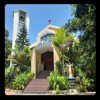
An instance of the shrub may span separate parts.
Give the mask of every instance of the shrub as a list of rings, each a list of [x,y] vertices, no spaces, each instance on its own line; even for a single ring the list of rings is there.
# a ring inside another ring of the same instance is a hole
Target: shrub
[[[48,77],[47,78],[49,83],[49,87],[50,89],[54,89],[54,82],[58,81],[57,80],[57,76],[60,76],[58,72],[56,71],[52,72],[50,72],[50,76]]]
[[[77,76],[75,79],[77,84],[80,84],[81,80],[80,81],[80,76]]]
[[[93,79],[89,79],[89,78],[84,77],[80,80],[81,81],[77,83],[77,87],[75,87],[81,91],[81,92],[88,91],[92,88],[93,88],[94,84],[92,83],[93,81]]]
[[[13,67],[8,66],[10,67],[6,68],[5,69],[5,86],[14,79],[15,73],[15,68]]]
[[[56,64],[56,68],[60,74],[61,75],[62,75],[63,69],[63,67],[61,66],[63,66],[61,61],[58,61],[54,64]]]
[[[56,94],[59,94],[60,90],[59,92],[59,84],[57,84],[56,87]]]
[[[14,82],[12,82],[12,88],[14,89],[18,89],[19,90],[24,89],[27,84],[29,83],[32,78],[33,78],[34,74],[30,72],[30,73],[25,74],[27,73],[22,73],[19,75],[17,75]]]
[[[27,79],[27,83],[28,82],[33,79],[34,75],[35,74],[31,72],[26,75]]]
[[[60,76],[60,74],[56,71],[52,72],[51,72],[49,77],[47,78],[49,83],[49,89],[54,89],[55,91],[57,87],[58,88],[57,84],[58,86],[59,84],[59,88],[60,90],[64,90],[69,88],[69,83],[66,77],[62,76]]]
[[[26,65],[24,65],[20,67],[20,72],[30,72],[30,67]]]
[[[15,89],[24,89],[24,87],[27,83],[27,81],[26,74],[24,73],[21,74],[16,76],[16,78],[14,82],[12,82],[12,88]]]

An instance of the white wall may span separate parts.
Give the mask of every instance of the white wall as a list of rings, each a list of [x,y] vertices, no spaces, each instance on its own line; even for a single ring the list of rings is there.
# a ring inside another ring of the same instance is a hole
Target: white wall
[[[27,29],[28,34],[29,32],[29,27],[30,21],[30,17],[27,13],[26,15],[26,24],[25,22]]]
[[[18,29],[19,17],[19,11],[17,9],[15,12],[14,10],[13,23],[13,30],[12,43],[12,49],[14,49],[15,43],[15,41],[17,37]]]

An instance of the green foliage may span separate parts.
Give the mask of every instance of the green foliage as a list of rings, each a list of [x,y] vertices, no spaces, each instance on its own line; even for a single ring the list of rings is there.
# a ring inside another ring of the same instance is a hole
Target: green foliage
[[[78,76],[80,76],[80,78],[86,77],[86,73],[81,70],[83,69],[81,69],[76,66],[75,68],[75,72],[76,71]]]
[[[51,38],[51,40],[55,46],[56,44],[57,48],[58,46],[61,51],[60,55],[61,53],[60,58],[62,59],[63,65],[64,63],[63,56],[67,62],[68,60],[69,62],[69,58],[66,56],[65,56],[64,52],[65,54],[65,49],[68,49],[70,45],[72,45],[73,40],[74,42],[74,37],[76,37],[72,34],[70,34],[67,30],[66,31],[64,27],[60,27],[62,28],[57,29],[53,38]],[[62,69],[64,70],[64,68]],[[63,72],[64,75],[64,71]],[[61,71],[60,72],[61,74]]]
[[[66,77],[62,76],[60,76],[60,74],[56,71],[52,72],[51,72],[49,77],[47,78],[49,83],[49,89],[53,89],[59,91],[60,90],[64,90],[69,88],[69,83]],[[58,87],[58,85],[59,85],[59,86]]]
[[[24,73],[21,74],[16,76],[15,80],[16,81],[12,82],[12,88],[15,89],[24,89],[24,87],[27,83],[27,81],[26,74]]]
[[[20,67],[20,72],[30,72],[30,66],[24,65]]]
[[[14,82],[12,82],[12,88],[14,89],[21,90],[25,88],[25,87],[33,77],[35,75],[32,73],[27,73],[29,74],[23,73],[19,74],[21,75],[17,75]]]
[[[63,71],[63,66],[61,61],[58,61],[54,64],[56,64],[56,68],[57,70],[60,74],[61,76]]]
[[[9,33],[9,32],[6,28],[5,30],[5,39],[8,39]]]
[[[10,61],[8,60],[12,61],[13,64],[17,64],[16,65],[21,67],[21,66],[25,65],[30,66],[31,60],[31,49],[30,51],[29,47],[27,47],[23,48],[20,52],[17,48],[14,50],[13,49],[14,55],[9,55],[7,60]]]
[[[75,79],[77,84],[80,84],[81,81],[80,76],[76,76]]]
[[[27,36],[28,34],[27,33],[27,29],[25,25],[20,29],[20,31],[17,36],[19,37],[16,39],[16,44],[19,50],[22,50],[24,47],[29,46],[29,40]]]
[[[94,80],[87,77],[85,72],[84,72],[79,68],[76,67],[75,70],[77,71],[77,75],[79,76],[76,77],[77,81],[76,79],[77,85],[77,90],[78,88],[81,92],[85,91],[88,91],[94,88]]]
[[[57,76],[61,76],[60,75],[57,71],[53,71],[55,72],[50,72],[50,76],[48,77],[47,77],[49,84],[49,88],[52,89],[54,88],[54,82],[57,81]]]
[[[53,43],[54,44],[58,47],[60,47],[58,46],[66,41],[66,38],[65,34],[66,30],[62,27],[58,29],[55,31],[55,34],[53,38],[51,38],[51,40]]]
[[[69,57],[70,54],[73,55],[73,57],[72,61],[74,64],[74,66],[76,66],[80,67],[82,71],[86,73],[86,77],[90,78],[88,79],[94,79],[92,80],[96,81],[96,5],[94,4],[76,4],[74,5],[72,4],[74,11],[73,10],[75,17],[76,18],[70,19],[69,18],[68,24],[67,22],[65,26],[68,31],[74,33],[72,32],[77,32],[81,33],[79,35],[79,40],[78,44],[75,44],[75,46],[73,46],[68,55],[68,53],[65,54],[70,58],[71,56]]]
[[[88,8],[87,4],[77,4],[76,8],[75,17],[77,17],[81,18],[85,15],[88,14]],[[80,10],[79,11],[79,9],[80,9]]]
[[[15,75],[15,68],[13,67],[8,66],[10,67],[5,68],[5,85],[6,87],[9,83],[10,82],[14,79]]]
[[[11,48],[12,43],[11,40],[8,39],[9,33],[7,29],[5,29],[5,59],[7,59],[8,55],[11,54],[11,51],[8,49]],[[8,67],[10,64],[10,62],[5,60],[5,67]]]
[[[57,84],[56,87],[56,94],[59,94],[60,90],[59,92],[59,84]]]
[[[93,80],[94,79],[88,79],[90,78],[83,77],[81,80],[80,84],[79,85],[78,83],[76,88],[82,92],[84,92],[85,90],[85,92],[90,90],[91,89],[95,88],[94,87],[94,84],[92,84]]]
[[[74,15],[76,11],[77,4],[69,4],[72,6],[71,11],[72,12],[71,15]]]
[[[34,75],[34,73],[30,72],[26,75],[27,79],[28,82],[33,79]]]

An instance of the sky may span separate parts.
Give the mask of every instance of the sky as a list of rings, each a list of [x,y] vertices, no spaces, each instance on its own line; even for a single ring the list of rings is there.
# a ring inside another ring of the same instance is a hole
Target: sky
[[[49,25],[48,21],[50,18],[51,22],[51,25],[54,25],[60,27],[64,25],[68,20],[69,19],[71,19],[75,16],[71,16],[71,8],[70,4],[7,4],[5,7],[5,27],[9,32],[9,39],[12,40],[13,24],[13,11],[16,9],[22,9],[27,12],[30,16],[29,32],[29,36],[28,34],[30,44],[32,44],[36,42],[36,38],[37,38],[39,32],[43,30],[43,29]]]

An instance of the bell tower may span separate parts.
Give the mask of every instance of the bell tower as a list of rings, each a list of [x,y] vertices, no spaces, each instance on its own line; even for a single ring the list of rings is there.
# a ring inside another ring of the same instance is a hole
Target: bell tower
[[[15,9],[13,12],[13,30],[12,43],[12,49],[14,49],[16,38],[17,40],[17,35],[19,32],[21,27],[22,29],[23,25],[26,25],[27,31],[28,33],[29,31],[29,29],[30,17],[27,12],[21,9]]]

